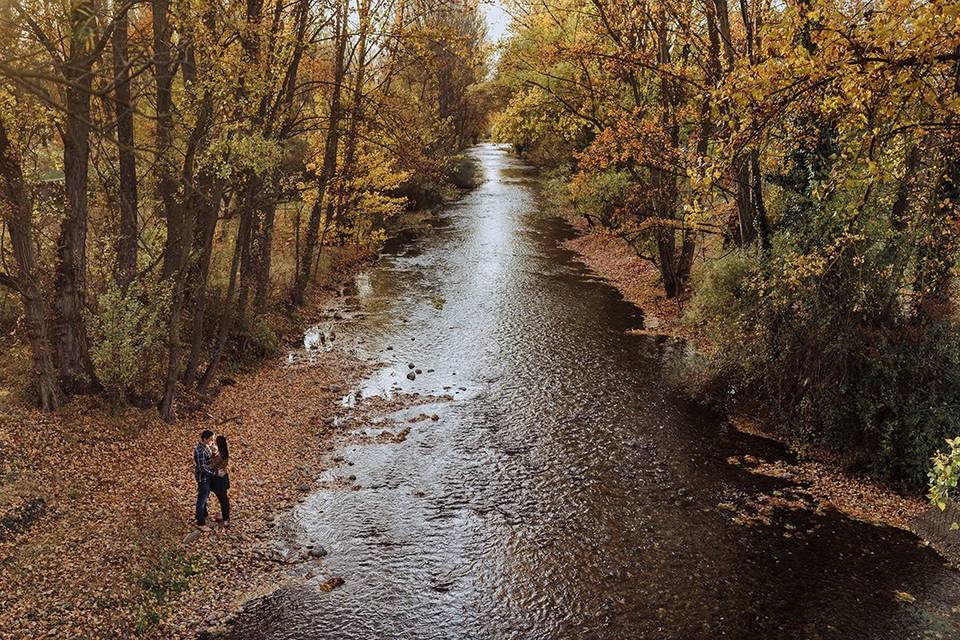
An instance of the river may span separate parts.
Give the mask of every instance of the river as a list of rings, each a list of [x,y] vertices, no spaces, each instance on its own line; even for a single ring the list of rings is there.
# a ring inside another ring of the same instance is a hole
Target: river
[[[737,518],[762,496],[791,496],[792,481],[752,474],[726,459],[747,454],[771,459],[789,456],[770,442],[736,432],[722,417],[693,403],[665,381],[665,371],[687,355],[683,345],[669,339],[625,333],[642,325],[644,316],[561,247],[571,227],[543,208],[535,172],[500,146],[481,145],[471,150],[483,173],[483,184],[443,210],[431,231],[388,252],[375,267],[357,277],[336,341],[381,364],[351,395],[360,410],[380,398],[405,399],[409,407],[367,410],[369,430],[411,428],[403,442],[341,438],[325,485],[289,514],[297,544],[320,544],[328,551],[315,576],[253,603],[239,615],[228,637],[236,640],[377,639],[864,639],[960,638],[960,577],[912,534],[850,519],[830,510],[775,508],[767,525]],[[346,583],[328,593],[316,587],[329,576],[342,576]]]

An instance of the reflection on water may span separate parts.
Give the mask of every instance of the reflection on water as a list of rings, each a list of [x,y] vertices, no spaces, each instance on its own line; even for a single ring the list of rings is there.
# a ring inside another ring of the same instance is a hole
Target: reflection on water
[[[643,326],[642,314],[585,271],[559,243],[571,233],[563,222],[540,210],[533,172],[498,146],[484,145],[473,150],[487,178],[478,189],[446,209],[435,231],[398,249],[357,280],[349,311],[362,317],[337,327],[338,339],[384,364],[347,397],[361,406],[377,397],[409,399],[413,405],[376,414],[364,434],[345,437],[322,487],[293,512],[299,544],[321,545],[328,550],[316,578],[280,591],[240,615],[231,639],[667,638],[686,639],[828,638],[889,639],[959,637],[960,578],[908,533],[850,520],[832,512],[775,509],[769,525],[737,524],[729,507],[748,505],[760,495],[791,494],[792,482],[750,474],[725,462],[731,455],[786,456],[771,444],[727,429],[721,417],[691,404],[661,381],[662,369],[688,350],[673,340],[625,333]],[[328,594],[317,587],[325,578],[340,575],[347,583]],[[897,591],[911,593],[914,603],[897,600]]]

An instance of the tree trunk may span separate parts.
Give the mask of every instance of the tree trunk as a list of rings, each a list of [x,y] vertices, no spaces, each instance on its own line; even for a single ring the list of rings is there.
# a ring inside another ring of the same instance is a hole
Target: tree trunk
[[[713,88],[718,85],[721,73],[719,54],[720,48],[719,33],[716,26],[715,5],[711,2],[706,2],[705,12],[708,37],[707,60],[706,69],[709,86]],[[711,98],[710,92],[705,92],[701,105],[700,122],[700,136],[697,149],[698,154],[703,158],[707,155],[709,148],[709,141],[712,129]]]
[[[254,235],[254,228],[258,230],[262,226],[259,218],[261,211],[261,191],[264,183],[259,177],[251,173],[248,177],[244,200],[242,202],[244,219],[249,220],[246,238],[241,247],[240,276],[239,290],[236,315],[238,325],[242,328],[246,326],[246,313],[251,285],[256,276],[254,266],[254,253],[252,243]]]
[[[771,230],[763,199],[762,177],[759,152],[757,149],[752,149],[749,160],[750,176],[752,216],[762,252],[768,255],[772,245]]]
[[[242,211],[230,271],[229,282],[223,305],[223,310],[217,332],[216,342],[207,367],[197,386],[199,393],[206,393],[219,365],[228,338],[232,330],[235,305],[231,303],[237,284],[237,277],[242,247],[249,241],[250,229],[250,217],[247,210]]]
[[[254,313],[259,314],[264,312],[269,301],[270,283],[270,275],[272,256],[272,237],[277,206],[277,197],[272,197],[264,204],[261,230],[259,235],[260,243],[257,259],[256,289],[254,305]]]
[[[137,265],[138,211],[136,165],[134,151],[134,131],[133,108],[131,100],[128,49],[128,15],[126,11],[117,18],[113,33],[113,58],[115,82],[115,109],[117,124],[117,143],[119,159],[119,183],[120,209],[117,271],[115,276],[122,291],[126,290],[135,274]]]
[[[197,120],[189,138],[183,169],[184,185],[190,187],[183,196],[189,204],[188,210],[196,221],[192,226],[192,244],[189,255],[197,255],[196,261],[185,260],[183,268],[189,272],[184,304],[192,307],[190,352],[182,383],[189,389],[194,385],[203,344],[207,289],[214,237],[224,189],[223,181],[216,177],[214,166],[208,165],[200,168],[195,183],[192,179],[196,154],[203,144],[213,117],[213,95],[209,89],[203,89]],[[184,80],[192,86],[196,85],[198,67],[196,57],[195,42],[191,39],[186,48],[182,69]],[[212,8],[203,15],[203,23],[211,33],[216,29],[216,12]]]
[[[671,228],[657,230],[656,236],[658,255],[658,263],[666,297],[671,300],[679,294],[681,286],[675,263],[675,231]]]
[[[682,293],[684,277],[676,251],[676,230],[671,226],[659,226],[654,233],[657,245],[658,264],[667,298],[674,298]],[[655,166],[651,171],[652,201],[655,215],[661,218],[671,220],[676,218],[677,194],[676,177],[669,171]],[[659,87],[660,113],[660,123],[666,133],[671,149],[677,149],[679,145],[679,125],[676,119],[676,105],[678,101],[678,90],[673,80],[665,74],[661,74]],[[665,67],[671,64],[671,51],[668,31],[664,22],[659,22],[655,29],[658,40],[657,62]],[[684,251],[692,251],[695,245],[688,245],[685,235]],[[692,236],[688,237],[692,243]]]
[[[183,210],[178,204],[176,196],[177,192],[176,175],[172,155],[173,126],[172,111],[172,87],[175,69],[171,41],[173,31],[169,19],[169,0],[152,0],[154,57],[154,70],[156,97],[156,116],[155,133],[157,184],[157,199],[161,206],[161,214],[166,222],[166,237],[161,275],[163,279],[172,278],[181,262],[183,250]]]
[[[213,242],[222,195],[222,187],[217,187],[209,201],[204,204],[201,210],[204,216],[201,222],[198,237],[198,263],[194,275],[194,288],[192,292],[194,303],[191,333],[191,350],[184,378],[184,386],[188,388],[192,387],[195,381],[203,344],[207,289]]]
[[[174,285],[168,329],[168,363],[163,396],[159,409],[161,418],[168,422],[174,421],[173,409],[180,364],[181,342],[180,332],[182,316],[185,304],[185,295],[187,276],[190,271],[189,264],[189,251],[183,248],[178,253],[179,264],[174,265]],[[183,179],[186,193],[193,193],[192,154],[188,152]],[[192,238],[195,215],[185,215],[181,232],[183,238]]]
[[[358,8],[359,22],[359,31],[357,49],[357,59],[351,109],[351,117],[344,155],[342,178],[337,196],[336,208],[334,214],[334,222],[339,222],[343,217],[352,199],[352,183],[360,123],[363,116],[363,85],[365,76],[367,51],[366,42],[369,26],[369,0],[360,0]]]
[[[918,285],[920,290],[919,313],[922,320],[938,320],[950,315],[954,309],[950,290],[953,280],[952,274],[960,239],[957,234],[960,223],[960,147],[960,136],[957,132],[957,119],[950,115],[946,123],[942,167],[933,200],[932,227],[923,239],[917,258]],[[953,50],[957,56],[953,72],[953,96],[960,96],[960,44]]]
[[[20,295],[24,310],[26,335],[31,349],[34,380],[40,407],[45,411],[51,411],[60,407],[64,399],[50,347],[50,336],[47,316],[40,285],[39,271],[32,225],[32,202],[24,181],[21,164],[9,141],[4,124],[0,120],[0,199],[5,201],[5,209],[10,213],[4,217],[10,231],[12,248],[17,267],[15,286]]]
[[[308,224],[302,257],[292,293],[292,303],[297,306],[303,306],[306,289],[310,279],[320,226],[321,213],[323,212],[323,201],[328,184],[334,174],[337,158],[339,139],[340,97],[344,74],[344,56],[347,37],[346,30],[346,5],[344,1],[338,9],[336,24],[337,47],[334,64],[334,80],[331,101],[329,126],[326,139],[322,169],[317,181],[317,199],[312,208]]]
[[[735,197],[738,225],[738,234],[740,243],[745,245],[754,241],[757,237],[756,228],[753,218],[753,211],[751,199],[752,189],[750,170],[750,165],[747,159],[740,153],[733,160],[733,174],[736,187]]]
[[[90,33],[95,27],[95,14],[92,2],[76,4],[71,14],[70,55],[63,65],[66,120],[62,133],[66,202],[66,211],[59,233],[55,285],[58,322],[57,356],[61,378],[69,390],[88,391],[97,386],[83,316],[85,302],[86,244],[88,209],[87,189],[89,164],[90,103],[92,80],[91,61],[88,56]]]

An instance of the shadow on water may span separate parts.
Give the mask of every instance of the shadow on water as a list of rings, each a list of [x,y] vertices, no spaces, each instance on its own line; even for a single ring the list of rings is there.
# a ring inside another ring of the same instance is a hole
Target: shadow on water
[[[486,178],[477,189],[444,210],[441,223],[406,248],[396,247],[373,269],[359,276],[349,299],[358,320],[338,329],[383,366],[358,384],[358,412],[375,397],[406,397],[413,406],[369,413],[370,430],[411,427],[404,441],[343,437],[325,485],[291,513],[293,545],[322,544],[330,554],[314,567],[318,575],[254,603],[239,615],[228,637],[238,639],[665,638],[688,639],[822,638],[893,639],[960,637],[960,577],[908,533],[848,519],[834,512],[785,508],[798,494],[792,481],[751,474],[725,460],[748,453],[773,460],[788,455],[774,444],[729,429],[722,417],[694,404],[662,382],[662,371],[687,350],[672,340],[624,334],[643,323],[642,313],[589,273],[560,243],[572,233],[567,223],[539,210],[534,172],[498,146],[482,145],[472,150]],[[781,496],[764,521],[744,517],[764,496]],[[329,593],[317,588],[329,576],[343,576],[345,584]]]

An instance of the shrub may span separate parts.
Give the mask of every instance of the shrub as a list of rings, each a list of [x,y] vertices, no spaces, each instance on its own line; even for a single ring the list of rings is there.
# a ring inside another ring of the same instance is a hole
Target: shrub
[[[543,200],[552,213],[559,215],[565,216],[573,213],[571,193],[570,190],[570,177],[562,172],[554,171],[547,175],[542,183],[541,194]]]
[[[258,360],[275,355],[280,352],[280,341],[275,332],[269,325],[264,318],[257,316],[248,326],[243,336],[245,341],[246,351],[245,356],[249,359]]]
[[[118,406],[127,394],[150,395],[158,391],[154,388],[163,377],[167,337],[167,319],[170,300],[170,288],[161,284],[139,281],[131,284],[125,294],[111,281],[106,291],[99,296],[95,312],[86,314],[91,345],[90,352],[98,378],[114,405]]]
[[[707,392],[725,391],[738,405],[749,404],[769,416],[785,435],[800,442],[824,445],[843,455],[849,464],[916,491],[925,485],[930,458],[946,437],[960,433],[960,339],[954,319],[920,323],[896,293],[893,303],[882,304],[884,281],[852,277],[861,267],[870,274],[888,254],[866,245],[839,257],[830,268],[806,279],[792,270],[798,255],[782,247],[765,263],[752,253],[739,250],[709,266],[688,313],[688,320],[699,324],[712,347],[705,361]]]
[[[954,499],[953,495],[960,479],[960,437],[945,440],[949,449],[945,452],[941,451],[936,452],[932,460],[932,467],[929,473],[929,486],[930,490],[928,496],[931,502],[942,511],[946,509],[948,502]],[[952,526],[956,528],[956,523]]]
[[[574,179],[570,187],[570,192],[575,212],[585,217],[593,226],[616,227],[615,217],[623,208],[634,180],[629,172],[620,170],[608,170],[597,174],[579,173]]]

